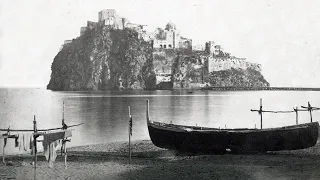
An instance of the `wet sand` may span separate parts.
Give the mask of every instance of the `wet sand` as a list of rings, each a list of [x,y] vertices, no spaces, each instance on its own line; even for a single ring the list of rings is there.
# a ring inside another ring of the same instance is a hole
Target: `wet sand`
[[[264,154],[243,154],[203,155],[198,155],[178,154],[175,152],[155,147],[151,141],[134,141],[132,144],[132,155],[131,164],[129,164],[128,151],[128,143],[124,142],[85,146],[68,148],[68,166],[65,170],[64,163],[64,159],[60,154],[57,158],[53,168],[49,168],[48,164],[41,153],[38,157],[37,169],[34,171],[31,155],[23,155],[9,156],[6,158],[8,165],[0,164],[0,179],[34,179],[35,174],[37,179],[53,179],[57,180],[62,179],[228,179],[288,179],[320,179],[320,147],[319,143],[314,147],[303,150],[291,151],[271,152]]]

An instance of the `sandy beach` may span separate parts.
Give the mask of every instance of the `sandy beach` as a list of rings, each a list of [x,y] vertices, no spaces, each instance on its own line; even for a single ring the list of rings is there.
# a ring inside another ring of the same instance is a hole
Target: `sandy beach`
[[[28,155],[23,155],[9,156],[5,159],[9,162],[5,165],[1,163],[0,168],[0,179],[34,179],[34,175],[38,179],[144,179],[274,179],[320,179],[320,144],[308,149],[293,151],[271,152],[264,154],[243,154],[203,155],[198,155],[178,154],[174,152],[155,147],[150,140],[132,142],[132,157],[131,164],[129,164],[128,153],[128,142],[122,142],[68,148],[68,166],[65,170],[64,163],[64,159],[60,154],[57,158],[53,168],[49,168],[48,164],[41,153],[38,157],[37,168],[35,172],[32,163],[32,156]]]

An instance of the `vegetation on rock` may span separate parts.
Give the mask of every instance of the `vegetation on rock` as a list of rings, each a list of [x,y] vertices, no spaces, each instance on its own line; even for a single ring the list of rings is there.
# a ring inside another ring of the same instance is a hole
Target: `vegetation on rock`
[[[65,45],[61,51],[55,57],[51,68],[52,72],[50,81],[47,88],[53,90],[106,90],[119,89],[120,83],[124,88],[147,89],[155,89],[155,74],[153,70],[152,45],[149,43],[138,37],[138,33],[135,31],[130,29],[118,30],[111,29],[105,26],[99,26],[94,29],[89,30],[83,35],[74,40],[69,44]]]
[[[245,69],[238,69],[232,68],[228,70],[217,71],[211,72],[209,75],[209,81],[212,86],[219,87],[269,87],[269,84],[264,78],[260,72],[250,68]]]

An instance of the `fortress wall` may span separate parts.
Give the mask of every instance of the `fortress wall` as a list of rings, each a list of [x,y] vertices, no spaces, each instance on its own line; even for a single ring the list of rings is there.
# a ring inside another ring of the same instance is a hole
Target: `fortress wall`
[[[245,60],[247,59],[243,58],[235,58],[219,57],[215,57],[211,56],[209,57],[208,58],[208,68],[209,72],[216,71],[227,70],[232,68],[239,69],[244,69],[251,68],[257,71],[261,72],[261,65],[256,63],[251,63]]]

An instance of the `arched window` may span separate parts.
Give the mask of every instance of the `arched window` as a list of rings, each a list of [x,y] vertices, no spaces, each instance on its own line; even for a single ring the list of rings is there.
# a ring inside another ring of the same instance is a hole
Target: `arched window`
[[[166,45],[164,45],[164,48],[166,48]]]
[[[170,48],[172,48],[172,45],[170,44],[167,46]]]
[[[160,44],[160,48],[162,48],[162,44]]]

